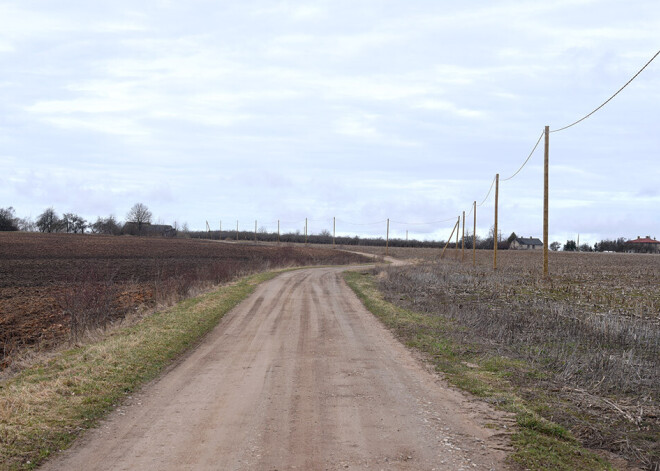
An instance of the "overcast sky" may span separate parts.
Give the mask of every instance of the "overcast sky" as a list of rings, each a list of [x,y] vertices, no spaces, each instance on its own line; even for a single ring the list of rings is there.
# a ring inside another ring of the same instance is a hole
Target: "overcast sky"
[[[385,235],[384,219],[391,217],[393,237],[448,238],[453,223],[446,221],[484,199],[496,172],[506,179],[520,167],[547,124],[554,130],[584,116],[615,92],[660,49],[660,3],[656,0],[623,2],[578,0],[538,2],[475,1],[469,2],[354,0],[310,1],[141,1],[0,1],[0,207],[13,206],[18,216],[36,216],[50,205],[60,212],[76,212],[89,219],[113,214],[122,220],[134,202],[144,202],[163,223],[187,221],[191,228],[216,226],[254,228],[254,220],[274,231],[279,218],[284,230],[302,229],[305,217],[310,218],[310,233],[332,228],[332,217],[337,216],[339,233]],[[660,57],[615,99],[590,118],[566,131],[550,134],[550,240],[576,238],[592,243],[606,237],[660,236]],[[517,177],[500,185],[500,227],[504,235],[542,236],[543,184],[543,143]],[[493,221],[493,192],[478,210],[478,232],[485,236]]]

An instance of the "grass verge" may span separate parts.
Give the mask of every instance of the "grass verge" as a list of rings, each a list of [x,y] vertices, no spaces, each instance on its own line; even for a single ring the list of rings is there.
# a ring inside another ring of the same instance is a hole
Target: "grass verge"
[[[34,469],[51,454],[69,446],[82,431],[93,426],[117,404],[124,396],[155,377],[175,358],[196,343],[217,324],[222,317],[251,293],[258,284],[274,277],[278,272],[268,272],[247,277],[196,298],[188,299],[146,318],[137,325],[116,331],[100,342],[71,349],[44,363],[33,366],[0,385],[0,470]]]
[[[543,418],[536,411],[547,406],[540,398],[532,402],[517,394],[516,387],[506,379],[512,369],[526,369],[529,374],[538,374],[532,368],[517,360],[501,357],[484,358],[469,354],[469,346],[458,346],[448,333],[454,330],[464,328],[447,319],[437,316],[430,316],[401,308],[385,300],[378,288],[373,275],[359,272],[345,272],[345,280],[368,309],[375,315],[407,345],[420,351],[428,358],[450,383],[473,394],[502,409],[516,414],[517,429],[512,436],[513,453],[510,457],[511,461],[528,470],[610,470],[614,469],[608,462],[592,452],[582,447],[567,429]]]

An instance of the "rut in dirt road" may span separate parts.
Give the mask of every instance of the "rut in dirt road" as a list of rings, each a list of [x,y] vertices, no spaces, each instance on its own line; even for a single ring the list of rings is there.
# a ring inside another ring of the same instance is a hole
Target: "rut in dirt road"
[[[202,344],[176,366],[117,411],[100,428],[87,434],[80,443],[43,467],[48,470],[327,470],[364,469],[415,470],[506,469],[501,440],[480,423],[500,421],[501,417],[452,390],[427,370],[367,311],[341,278],[341,268],[319,268],[287,272],[258,287],[252,296],[227,315]]]

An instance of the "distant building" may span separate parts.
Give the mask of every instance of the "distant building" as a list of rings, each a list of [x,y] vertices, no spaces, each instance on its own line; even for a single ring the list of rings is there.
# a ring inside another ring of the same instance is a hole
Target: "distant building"
[[[637,239],[631,240],[625,242],[625,251],[628,253],[660,253],[660,241],[656,240],[655,238],[651,239],[649,235],[644,238],[639,237]]]
[[[540,249],[543,247],[543,243],[538,238],[534,238],[530,237],[531,238],[517,238],[512,241],[509,246],[509,249],[518,250],[531,250]]]
[[[133,222],[126,222],[123,227],[122,234],[131,235],[172,237],[176,236],[177,231],[172,226],[168,225],[142,223],[141,228],[138,230],[138,224]]]

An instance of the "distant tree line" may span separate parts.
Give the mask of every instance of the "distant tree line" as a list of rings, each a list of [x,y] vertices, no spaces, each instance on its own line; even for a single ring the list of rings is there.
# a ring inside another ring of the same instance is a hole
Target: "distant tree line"
[[[614,240],[604,239],[599,242],[597,242],[592,246],[588,244],[581,244],[578,246],[575,240],[567,240],[562,249],[564,251],[594,252],[626,252],[626,245],[627,238],[620,237]],[[557,242],[556,242],[557,246],[561,245]]]
[[[97,217],[96,221],[90,222],[74,213],[65,213],[60,217],[52,207],[45,209],[34,222],[31,218],[18,218],[13,207],[0,208],[0,231],[16,231],[53,233],[60,232],[82,234],[88,232],[96,234],[119,235],[125,234],[138,235],[154,235],[154,231],[149,230],[152,226],[153,215],[146,205],[137,202],[127,213],[125,224],[112,215],[105,217]],[[254,231],[201,231],[189,231],[187,223],[180,226],[176,221],[171,225],[156,225],[159,229],[157,235],[165,234],[182,237],[219,240],[256,240]],[[588,244],[579,245],[573,240],[567,240],[565,244],[555,241],[551,243],[549,248],[554,251],[607,252],[625,252],[626,238],[621,237],[613,240],[605,239],[595,243],[593,247]],[[324,230],[317,234],[308,234],[307,238],[299,231],[280,234],[280,241],[286,243],[296,243],[333,244],[333,238],[330,231]],[[339,236],[335,238],[335,244],[354,246],[364,245],[375,246],[386,246],[386,240],[382,237],[361,237],[357,236]],[[393,247],[409,247],[440,248],[445,246],[446,241],[423,241],[412,239],[390,238],[389,245]],[[487,237],[475,236],[474,241],[477,249],[494,249],[494,230],[492,226]],[[278,237],[276,232],[269,232],[263,227],[257,231],[256,237],[259,242],[276,242]],[[500,231],[497,238],[498,249],[507,250],[511,243],[518,237],[514,231],[507,239],[503,239]],[[473,249],[473,237],[468,231],[465,235],[465,249]],[[448,243],[448,248],[456,248],[456,238]],[[463,245],[460,236],[457,247]]]
[[[176,222],[171,225],[152,225],[153,215],[146,205],[137,202],[127,213],[126,222],[121,222],[113,214],[106,217],[99,216],[94,222],[89,221],[75,213],[64,213],[60,216],[53,207],[46,208],[34,221],[30,218],[18,218],[13,207],[0,208],[0,231],[16,231],[54,233],[65,233],[82,234],[87,233],[113,235],[129,234],[134,235],[154,235],[153,227],[159,227],[158,235],[164,231],[160,228],[166,228],[165,232],[169,235],[176,235],[181,231],[185,237],[187,230],[186,222],[180,231]]]
[[[188,234],[192,238],[218,240],[254,241],[256,237],[257,242],[278,242],[277,232],[269,232],[263,227],[257,230],[256,235],[254,231],[200,231],[193,231]],[[333,238],[332,233],[326,229],[317,234],[308,234],[306,238],[300,231],[280,233],[279,241],[285,243],[302,243],[307,242],[315,244],[333,244]],[[389,238],[389,247],[438,248],[442,248],[446,245],[450,248],[457,248],[455,236],[448,244],[446,240],[439,240],[423,241],[415,239]],[[357,236],[337,236],[334,241],[337,245],[360,246],[385,246],[387,242],[384,237],[361,237]],[[477,249],[492,249],[494,245],[493,231],[492,227],[489,236],[484,238],[478,235],[474,238]],[[515,232],[506,240],[498,240],[498,249],[507,250],[510,242],[516,238]],[[473,243],[472,234],[466,233],[465,238],[465,249],[472,249]],[[462,247],[462,240],[459,236],[458,247]]]

